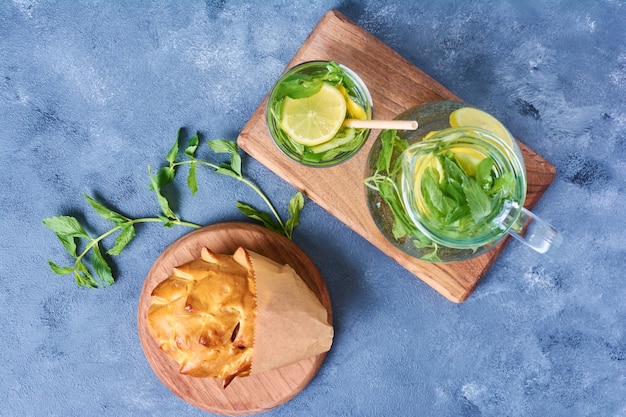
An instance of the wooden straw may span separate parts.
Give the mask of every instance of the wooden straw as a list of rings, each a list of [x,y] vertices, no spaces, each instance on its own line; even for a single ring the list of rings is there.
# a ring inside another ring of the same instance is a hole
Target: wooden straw
[[[344,120],[344,126],[352,128],[379,129],[413,130],[416,130],[418,127],[418,122],[411,120],[371,120],[349,119]]]

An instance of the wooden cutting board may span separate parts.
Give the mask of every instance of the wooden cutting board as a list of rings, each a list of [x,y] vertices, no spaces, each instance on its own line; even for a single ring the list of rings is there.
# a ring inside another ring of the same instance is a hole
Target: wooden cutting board
[[[439,264],[420,261],[396,249],[380,232],[370,216],[363,180],[365,176],[369,152],[380,131],[372,130],[366,144],[356,156],[344,163],[331,168],[313,168],[300,165],[282,154],[274,144],[268,132],[265,119],[266,97],[238,136],[238,144],[243,150],[307,195],[326,210],[451,301],[462,302],[469,296],[501,252],[508,239],[506,239],[488,253],[467,261]],[[331,60],[344,64],[359,74],[369,89],[374,103],[374,114],[376,119],[392,119],[406,109],[432,101],[460,99],[372,35],[337,11],[333,10],[327,12],[289,63],[288,68],[302,62],[313,60]],[[527,170],[528,191],[525,205],[528,209],[534,206],[551,183],[556,173],[554,167],[528,147],[520,143]]]
[[[328,289],[319,271],[307,255],[291,240],[260,225],[234,222],[211,225],[187,234],[170,245],[156,260],[147,276],[140,296],[138,310],[138,334],[146,357],[157,376],[170,390],[189,403],[204,410],[225,415],[246,415],[264,412],[286,402],[298,394],[316,375],[325,358],[326,352],[287,366],[242,378],[235,378],[227,388],[223,389],[218,379],[210,378],[196,378],[180,374],[177,363],[160,349],[156,341],[150,334],[147,326],[146,315],[150,305],[151,292],[156,285],[170,276],[173,268],[198,258],[202,247],[207,247],[216,253],[231,254],[240,246],[267,257],[279,263],[290,265],[317,296],[327,311],[328,322],[332,324],[332,309]]]

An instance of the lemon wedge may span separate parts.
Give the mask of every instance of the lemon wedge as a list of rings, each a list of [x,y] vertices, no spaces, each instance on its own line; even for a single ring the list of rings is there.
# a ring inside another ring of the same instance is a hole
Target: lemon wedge
[[[342,93],[336,87],[324,82],[321,88],[316,94],[309,97],[300,99],[293,99],[285,96],[281,117],[281,124],[284,131],[293,141],[306,146],[315,146],[327,142],[333,138],[342,126],[346,113],[346,102]]]
[[[452,127],[478,127],[489,131],[504,140],[508,142],[509,145],[513,146],[513,138],[503,124],[494,117],[483,111],[475,108],[467,107],[463,107],[456,110],[450,114],[449,122]]]

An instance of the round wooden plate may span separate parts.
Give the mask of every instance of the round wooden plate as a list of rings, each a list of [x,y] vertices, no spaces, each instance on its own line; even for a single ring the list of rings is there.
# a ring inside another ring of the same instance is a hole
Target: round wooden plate
[[[199,257],[201,249],[204,245],[216,253],[231,254],[240,246],[260,254],[282,264],[289,264],[316,294],[328,312],[328,320],[332,325],[332,309],[327,287],[317,268],[304,252],[291,240],[261,226],[244,223],[233,222],[212,225],[189,233],[172,244],[159,256],[148,273],[139,299],[138,316],[138,333],[146,358],[161,381],[174,393],[192,405],[210,412],[228,415],[246,415],[263,412],[283,404],[297,395],[314,377],[324,361],[325,353],[285,367],[242,378],[235,378],[227,388],[223,389],[216,378],[196,378],[183,375],[178,372],[178,364],[158,348],[156,341],[149,334],[146,322],[146,314],[150,304],[150,294],[156,285],[171,275],[173,267],[183,264]]]

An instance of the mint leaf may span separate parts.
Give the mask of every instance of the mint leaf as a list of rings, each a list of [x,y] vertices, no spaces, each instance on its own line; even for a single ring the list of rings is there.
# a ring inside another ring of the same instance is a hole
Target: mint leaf
[[[237,153],[233,153],[231,156],[230,168],[236,175],[240,177],[242,176],[242,172],[241,168],[242,164],[241,156]]]
[[[477,182],[483,190],[488,191],[490,190],[493,184],[493,180],[492,171],[494,165],[494,161],[491,157],[487,157],[480,162],[477,167],[476,180]]]
[[[198,147],[199,143],[199,137],[197,132],[196,134],[189,139],[188,145],[184,152],[188,157],[193,158]],[[172,162],[174,161],[169,161]]]
[[[159,170],[155,176],[154,185],[151,181],[150,190],[155,190],[163,187],[172,182],[175,176],[175,170],[173,166],[165,166]]]
[[[110,285],[114,284],[114,279],[112,275],[111,269],[102,254],[98,242],[92,248],[91,263],[96,274],[104,285]]]
[[[226,153],[230,155],[230,162],[220,164],[220,168],[214,170],[219,173],[228,175],[235,178],[242,177],[242,162],[237,143],[235,141],[219,140],[212,140],[207,142],[207,143],[211,150],[217,153]]]
[[[483,189],[479,186],[475,180],[471,178],[468,178],[463,181],[462,185],[465,192],[466,200],[473,218],[477,223],[485,217],[490,214],[492,208],[490,199]]]
[[[250,206],[240,202],[237,202],[236,205],[239,210],[245,215],[250,218],[261,222],[263,225],[269,229],[282,234],[283,232],[282,228],[274,222],[269,214],[260,211]]]
[[[128,224],[128,225],[122,228],[121,232],[116,239],[115,244],[107,253],[110,255],[115,256],[119,255],[129,242],[134,238],[135,234],[135,229],[132,224]]]
[[[86,266],[82,262],[78,261],[75,265],[74,273],[76,282],[81,287],[87,286],[88,287],[95,288],[99,287],[98,283],[93,277]]]
[[[450,212],[448,214],[445,219],[445,223],[451,225],[465,218],[471,214],[468,204],[464,204],[458,206]],[[459,229],[463,229],[465,224],[458,224],[457,227]]]
[[[465,195],[462,188],[461,184],[455,179],[450,177],[445,177],[443,185],[443,191],[450,197],[455,201],[456,205],[464,205],[466,201],[465,199]]]
[[[166,216],[162,214],[157,217],[161,222],[163,225],[164,226],[169,228],[174,226],[175,224],[175,220],[171,218],[166,217]]]
[[[223,164],[215,170],[216,173],[228,176],[236,179],[240,179],[240,177],[237,173],[232,170],[230,165],[228,164]]]
[[[393,215],[392,233],[395,239],[400,239],[412,235],[416,229],[415,225],[411,221],[406,213],[402,202],[393,184],[388,181],[383,181],[378,184],[378,191],[381,197],[388,205]]]
[[[421,233],[415,233],[414,237],[416,238],[412,241],[412,242],[414,246],[420,249],[430,247],[433,245],[433,242],[428,238],[420,232]]]
[[[495,179],[492,187],[489,191],[489,194],[493,196],[499,192],[503,197],[509,197],[513,194],[515,187],[515,179],[513,173],[509,172],[505,172],[502,176]]]
[[[295,99],[307,98],[317,93],[321,89],[323,82],[322,78],[314,79],[312,75],[304,74],[294,74],[293,76],[281,82],[277,88],[275,95],[279,100],[286,96]]]
[[[178,131],[177,137],[175,140],[173,145],[168,152],[166,157],[167,161],[171,164],[176,160],[179,150],[179,140],[183,133],[183,129],[181,127]]]
[[[197,178],[196,177],[196,169],[197,163],[196,161],[192,161],[189,167],[189,171],[187,181],[188,188],[191,190],[192,195],[196,194],[198,190]]]
[[[391,161],[393,155],[395,136],[396,138],[396,130],[384,130],[381,134],[381,147],[379,155],[376,164],[376,171],[389,173]]]
[[[230,141],[226,140],[218,139],[207,141],[208,146],[210,147],[213,152],[220,153],[224,153],[233,154],[238,153],[238,147],[235,141]]]
[[[445,196],[439,186],[437,179],[439,176],[438,172],[433,168],[429,167],[423,173],[421,181],[421,190],[429,206],[433,208],[442,215],[445,215],[449,210],[450,203],[448,203],[449,197]]]
[[[87,195],[83,195],[88,202],[96,211],[101,217],[112,222],[117,225],[123,224],[129,221],[129,219],[114,211],[108,208],[94,199]]]
[[[438,255],[437,252],[438,249],[436,245],[435,248],[436,249],[432,252],[423,256],[422,257],[421,259],[432,262],[442,262],[442,261]]]
[[[152,175],[152,171],[150,166],[148,166],[148,170],[150,179],[151,189],[156,193],[158,203],[163,213],[167,218],[172,219],[178,219],[174,212],[170,208],[168,200],[163,196],[158,185],[156,177]]]
[[[57,265],[53,262],[52,261],[48,261],[48,263],[52,271],[59,275],[66,275],[72,273],[74,270],[74,268],[68,267],[62,267]]]
[[[72,256],[77,257],[76,248],[77,250],[75,238],[80,238],[91,239],[76,218],[69,216],[56,216],[43,219],[43,224],[53,230],[65,249]]]
[[[462,184],[464,180],[469,178],[456,159],[452,153],[449,153],[444,156],[439,154],[439,160],[444,170],[444,177],[451,178],[458,182]]]
[[[89,236],[80,223],[77,219],[71,216],[57,216],[53,217],[50,217],[43,220],[44,225],[50,228],[58,235],[74,237],[90,238]]]
[[[304,198],[302,192],[297,192],[290,201],[288,207],[288,211],[291,217],[285,222],[285,227],[288,237],[292,236],[293,231],[300,223],[299,218],[299,214],[303,208],[304,204]]]

